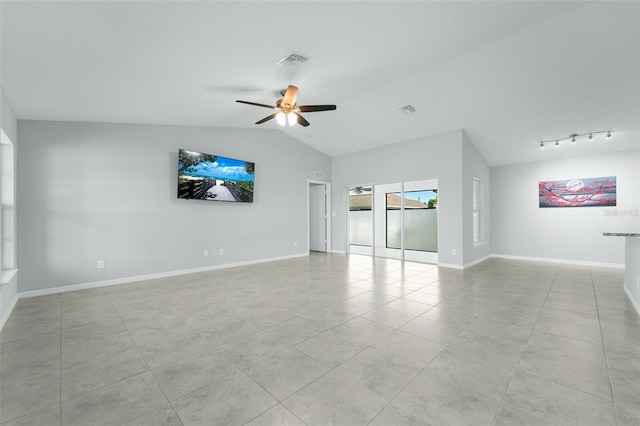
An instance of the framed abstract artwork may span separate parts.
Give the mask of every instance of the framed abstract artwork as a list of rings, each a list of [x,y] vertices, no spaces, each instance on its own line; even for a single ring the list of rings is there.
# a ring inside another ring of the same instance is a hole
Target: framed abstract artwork
[[[607,206],[616,206],[616,176],[608,176],[610,177],[578,178],[564,180],[544,181],[539,181],[539,208],[562,207],[584,207]]]

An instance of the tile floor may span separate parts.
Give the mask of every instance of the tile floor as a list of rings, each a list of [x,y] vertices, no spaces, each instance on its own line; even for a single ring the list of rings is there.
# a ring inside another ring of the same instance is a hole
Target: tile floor
[[[143,282],[20,300],[0,335],[0,423],[4,425],[406,425],[640,425],[640,318],[622,290],[622,270],[492,259],[463,271],[361,256],[314,254],[303,258]]]

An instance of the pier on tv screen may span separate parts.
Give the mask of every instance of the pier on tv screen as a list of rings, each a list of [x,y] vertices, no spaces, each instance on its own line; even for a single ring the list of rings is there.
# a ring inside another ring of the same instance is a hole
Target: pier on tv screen
[[[216,155],[180,149],[178,159],[178,198],[189,199],[197,199],[209,201],[244,202],[253,203],[254,173],[255,164],[251,162],[224,157]]]

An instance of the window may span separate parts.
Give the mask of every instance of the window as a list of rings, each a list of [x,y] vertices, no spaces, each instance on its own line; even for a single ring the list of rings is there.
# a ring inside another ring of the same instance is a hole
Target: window
[[[0,237],[0,269],[11,269],[15,268],[15,231],[14,184],[15,180],[14,171],[14,146],[4,131],[0,130]]]
[[[484,234],[484,223],[483,200],[483,187],[481,179],[473,178],[473,240],[474,246],[478,246],[484,244],[485,237]]]

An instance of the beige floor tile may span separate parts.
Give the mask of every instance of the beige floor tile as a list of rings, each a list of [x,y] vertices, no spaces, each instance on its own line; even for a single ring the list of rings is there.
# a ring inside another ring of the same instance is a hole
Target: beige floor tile
[[[277,404],[277,401],[262,388],[242,372],[239,372],[222,380],[206,386],[184,396],[173,403],[175,410],[185,425],[241,425],[256,417]]]
[[[251,424],[435,425],[439,424],[510,425],[639,424],[638,399],[640,392],[640,318],[622,288],[623,272],[605,268],[500,259],[490,259],[463,271],[389,259],[314,253],[307,257],[20,300],[0,334],[0,423],[14,425],[124,424],[128,425]]]
[[[378,415],[389,402],[374,393],[356,384],[338,373],[330,372],[288,398],[282,404],[305,423],[310,425],[321,424],[366,425]]]

